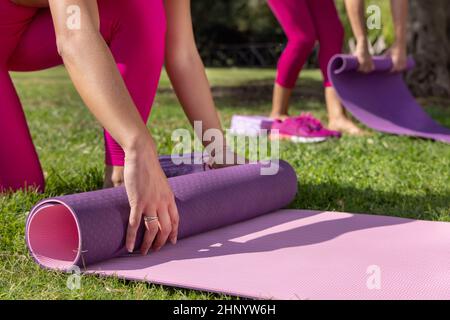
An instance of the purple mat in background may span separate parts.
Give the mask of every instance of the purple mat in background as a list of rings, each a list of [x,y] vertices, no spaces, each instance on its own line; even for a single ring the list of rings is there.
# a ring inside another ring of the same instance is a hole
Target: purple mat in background
[[[367,126],[375,130],[388,133],[420,137],[450,143],[450,129],[444,127],[435,122],[422,108],[416,101],[406,86],[401,73],[391,73],[392,63],[391,58],[381,57],[374,57],[375,71],[369,74],[364,74],[357,71],[358,63],[355,57],[347,55],[335,55],[330,62],[328,70],[329,76],[344,106],[356,118]],[[409,57],[408,64],[408,69],[414,68],[414,61]]]

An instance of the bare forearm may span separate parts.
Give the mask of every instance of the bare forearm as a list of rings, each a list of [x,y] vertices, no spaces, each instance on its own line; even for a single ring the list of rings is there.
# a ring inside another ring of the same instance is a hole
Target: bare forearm
[[[394,25],[396,40],[397,44],[402,46],[406,46],[406,34],[408,14],[408,0],[391,0],[392,13]]]
[[[210,129],[221,129],[221,124],[215,106],[211,92],[209,83],[204,70],[204,66],[197,52],[193,52],[190,56],[179,58],[170,58],[166,60],[166,68],[174,89],[181,104],[191,124],[195,121],[202,121],[202,127],[204,131]]]
[[[365,26],[364,15],[364,0],[345,0],[345,4],[353,32],[356,39],[358,43],[367,43],[367,34]]]
[[[209,129],[217,129],[221,130],[221,124],[217,113],[215,107],[208,80],[205,73],[204,66],[197,49],[193,32],[191,15],[190,10],[190,0],[165,0],[167,23],[168,27],[166,40],[166,68],[176,93],[185,112],[191,123],[195,121],[202,121],[203,132]]]
[[[127,90],[119,73],[115,67],[114,61],[109,50],[103,40],[99,38],[98,34],[85,35],[85,36],[62,49],[63,50],[61,54],[69,74],[77,90],[88,108],[99,121],[111,134],[116,139],[119,144],[125,148],[131,143],[147,132],[145,125],[139,115]],[[76,48],[86,48],[81,50],[76,50]]]
[[[50,7],[54,21],[56,31],[59,50],[69,74],[79,94],[89,109],[98,120],[111,134],[125,150],[134,148],[142,140],[150,141],[150,135],[135,106],[118,71],[111,53],[98,30],[98,9],[95,2],[88,0],[50,0]],[[81,21],[79,30],[69,30],[66,25],[66,7],[75,4],[80,7]]]

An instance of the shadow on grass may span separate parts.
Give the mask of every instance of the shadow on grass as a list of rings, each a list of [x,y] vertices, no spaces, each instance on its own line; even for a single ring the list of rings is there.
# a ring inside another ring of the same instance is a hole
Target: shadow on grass
[[[299,191],[295,200],[288,208],[336,211],[341,211],[355,213],[366,213],[378,215],[385,215],[424,220],[441,220],[445,219],[450,222],[450,213],[448,209],[450,194],[449,190],[444,190],[444,192],[439,194],[430,193],[425,191],[421,194],[413,195],[403,194],[399,192],[374,190],[370,188],[360,189],[352,186],[335,183],[324,183],[316,184],[299,182],[298,187]],[[438,212],[446,212],[445,217]]]
[[[258,107],[262,104],[270,104],[272,100],[274,82],[271,80],[255,80],[253,81],[248,81],[245,85],[227,86],[212,86],[211,88],[215,102],[219,105],[226,105],[231,108],[236,107]],[[311,79],[299,79],[298,85],[293,89],[292,98],[293,100],[300,99],[319,101],[324,101],[324,95],[322,83],[319,81]],[[164,94],[169,94],[174,92],[171,88],[162,88],[157,92]]]
[[[243,103],[252,105],[260,103],[262,101],[268,103],[272,101],[273,88],[274,84],[273,81],[267,80],[258,80],[256,81],[250,81],[244,86],[236,86],[212,87],[214,97],[220,101],[220,99],[234,99]],[[322,101],[324,98],[322,85],[320,81],[309,79],[300,79],[298,85],[293,89],[292,96],[293,100],[299,98],[311,100],[318,100]]]

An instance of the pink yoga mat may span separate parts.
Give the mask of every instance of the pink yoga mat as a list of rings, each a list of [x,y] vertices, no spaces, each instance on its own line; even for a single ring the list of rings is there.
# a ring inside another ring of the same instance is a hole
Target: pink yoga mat
[[[390,72],[392,65],[391,59],[386,57],[374,57],[375,71],[368,74],[358,73],[358,62],[355,57],[347,55],[335,55],[330,62],[328,69],[329,77],[341,100],[346,109],[356,118],[367,126],[378,131],[394,134],[420,137],[450,143],[450,129],[440,125],[433,120],[416,101],[408,89],[403,79],[403,74]],[[408,69],[414,68],[414,62],[411,57],[408,61]]]
[[[388,217],[346,213],[292,210],[281,210],[243,222],[181,240],[177,246],[170,246],[158,253],[147,256],[121,257],[90,266],[87,272],[179,287],[216,292],[257,299],[450,299],[450,223],[418,221]]]
[[[264,176],[260,174],[261,165],[247,165],[190,174],[169,179],[175,195],[180,215],[179,241],[176,246],[167,245],[161,251],[144,256],[127,254],[124,249],[124,239],[129,210],[125,191],[121,188],[97,191],[45,200],[35,206],[28,217],[26,229],[27,244],[34,259],[45,268],[66,270],[77,264],[86,273],[112,276],[141,281],[252,298],[287,299],[450,299],[450,224],[359,214],[294,210],[278,210],[292,202],[297,190],[296,172],[286,162],[280,161],[280,171],[275,176]]]

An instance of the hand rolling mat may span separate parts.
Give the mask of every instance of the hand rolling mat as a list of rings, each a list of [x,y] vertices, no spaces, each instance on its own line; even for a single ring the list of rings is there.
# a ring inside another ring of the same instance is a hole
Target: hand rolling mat
[[[280,170],[276,176],[260,176],[260,165],[246,165],[170,178],[180,213],[180,239],[176,245],[167,245],[161,251],[144,256],[125,253],[124,240],[129,209],[124,189],[118,188],[62,197],[43,201],[33,208],[28,218],[26,230],[27,244],[34,259],[43,267],[54,269],[70,269],[74,264],[80,266],[84,272],[167,285],[228,294],[251,298],[296,299],[450,299],[450,224],[359,214],[290,210],[276,211],[288,204],[296,195],[297,181],[295,173],[287,163],[280,161]]]
[[[127,253],[124,246],[130,208],[124,187],[120,187],[43,200],[32,209],[27,220],[26,231],[27,243],[34,258],[44,267],[66,269],[74,265],[82,267]],[[178,176],[169,179],[169,183],[174,193],[180,217],[179,239],[235,223],[282,208],[287,205],[294,199],[297,189],[296,173],[290,165],[280,160],[278,174],[270,176],[260,174],[265,164],[251,164]],[[136,247],[139,247],[143,234],[144,226],[142,222]]]
[[[208,155],[201,153],[191,153],[193,154],[173,155],[164,155],[159,157],[159,162],[165,174],[169,178],[184,175],[190,174],[198,172],[206,171],[207,167],[203,165],[208,159]],[[175,165],[173,161],[178,161],[180,164]]]
[[[450,143],[450,129],[443,127],[434,121],[415,100],[405,84],[401,73],[391,73],[392,63],[391,58],[381,57],[374,57],[375,71],[369,74],[364,74],[357,71],[358,63],[355,57],[347,55],[335,55],[330,62],[328,69],[329,76],[344,106],[356,118],[367,126],[375,130],[388,133],[420,137]],[[408,59],[408,70],[414,67],[413,58]]]

